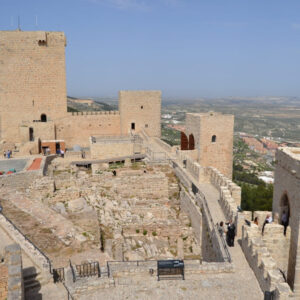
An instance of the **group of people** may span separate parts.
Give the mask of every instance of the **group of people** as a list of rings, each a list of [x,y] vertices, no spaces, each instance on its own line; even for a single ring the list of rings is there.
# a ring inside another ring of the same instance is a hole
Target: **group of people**
[[[289,222],[289,217],[288,213],[284,210],[283,210],[281,218],[281,223],[284,227],[284,232],[283,232],[286,237],[287,226],[288,228]],[[273,219],[271,215],[269,213],[266,217],[262,227],[262,235],[264,235],[264,231],[265,227],[267,224],[271,224],[273,221]],[[258,226],[259,225],[258,221],[258,217],[255,217],[253,222]]]
[[[222,237],[225,235],[226,235],[226,241],[228,246],[230,247],[234,247],[234,241],[236,233],[236,228],[234,223],[233,223],[231,219],[230,221],[224,224],[224,222],[222,221],[218,224],[218,228],[219,232]],[[225,225],[227,225],[227,228],[225,228]]]
[[[4,158],[9,158],[7,159],[12,158],[12,151],[11,150],[7,150],[6,152],[5,150],[3,154]]]

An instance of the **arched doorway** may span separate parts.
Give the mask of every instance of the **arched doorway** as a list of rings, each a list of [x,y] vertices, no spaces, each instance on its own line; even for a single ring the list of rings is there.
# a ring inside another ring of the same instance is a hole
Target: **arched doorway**
[[[181,150],[188,150],[189,146],[188,138],[187,137],[185,133],[183,132],[181,132]]]
[[[47,122],[47,118],[46,114],[42,114],[41,117],[41,122]]]
[[[29,130],[29,141],[34,141],[34,131],[32,127],[30,127]]]
[[[281,225],[282,223],[282,217],[285,212],[287,216],[287,222],[289,222],[291,212],[290,209],[290,204],[289,199],[287,193],[284,193],[281,198],[280,203],[280,217],[279,221]]]
[[[190,134],[189,137],[189,150],[194,150],[195,148],[195,143],[193,134]]]

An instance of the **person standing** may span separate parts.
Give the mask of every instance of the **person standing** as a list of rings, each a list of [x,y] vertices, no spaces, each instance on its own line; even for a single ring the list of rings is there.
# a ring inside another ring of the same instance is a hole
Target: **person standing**
[[[268,224],[272,223],[273,220],[271,215],[267,215],[262,228],[262,236],[264,233],[264,229],[266,224]]]
[[[3,154],[4,158],[6,158],[6,152],[5,150]]]
[[[227,243],[229,247],[234,247],[235,230],[235,226],[233,222],[232,221],[231,219],[227,224],[227,233],[226,237]]]
[[[288,225],[288,215],[284,210],[281,218],[282,225],[284,226],[284,236],[286,236],[286,232]]]

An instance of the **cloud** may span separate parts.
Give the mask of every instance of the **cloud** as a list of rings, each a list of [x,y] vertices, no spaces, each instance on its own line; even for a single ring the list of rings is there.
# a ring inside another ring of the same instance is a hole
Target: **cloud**
[[[296,30],[300,30],[300,23],[295,23],[291,24],[291,27]]]

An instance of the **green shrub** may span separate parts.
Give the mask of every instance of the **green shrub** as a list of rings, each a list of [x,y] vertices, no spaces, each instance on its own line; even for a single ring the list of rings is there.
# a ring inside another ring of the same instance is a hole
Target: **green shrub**
[[[147,235],[147,229],[146,231],[144,228],[143,233],[144,236]]]

